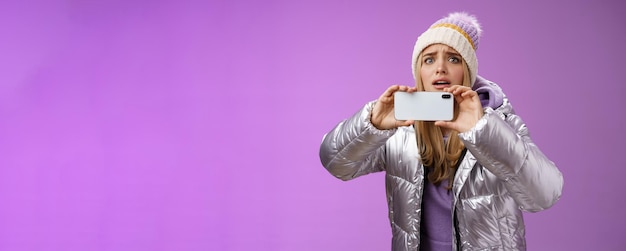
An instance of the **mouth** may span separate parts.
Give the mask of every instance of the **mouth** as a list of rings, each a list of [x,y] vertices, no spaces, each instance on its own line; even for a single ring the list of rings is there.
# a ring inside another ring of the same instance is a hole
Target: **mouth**
[[[445,80],[438,80],[433,83],[433,86],[438,89],[442,89],[446,87],[450,86],[450,82]]]

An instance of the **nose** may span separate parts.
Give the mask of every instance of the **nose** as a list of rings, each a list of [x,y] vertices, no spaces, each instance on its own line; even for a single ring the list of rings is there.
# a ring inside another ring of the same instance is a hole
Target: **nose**
[[[436,69],[438,74],[445,74],[447,73],[447,69],[445,63],[441,62],[443,60],[439,60],[439,62]]]

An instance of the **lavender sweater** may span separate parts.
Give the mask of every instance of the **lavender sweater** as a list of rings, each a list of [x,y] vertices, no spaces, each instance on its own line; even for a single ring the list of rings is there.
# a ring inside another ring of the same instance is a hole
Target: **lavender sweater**
[[[425,186],[423,191],[422,210],[422,216],[420,231],[420,250],[425,251],[448,251],[452,250],[452,225],[453,227],[451,210],[453,198],[452,192],[447,190],[448,181],[444,180],[438,187],[426,179]],[[476,81],[472,87],[479,95],[483,107],[490,107],[494,109],[503,104],[503,93],[499,87],[479,76],[478,75]],[[429,171],[425,170],[425,177]]]

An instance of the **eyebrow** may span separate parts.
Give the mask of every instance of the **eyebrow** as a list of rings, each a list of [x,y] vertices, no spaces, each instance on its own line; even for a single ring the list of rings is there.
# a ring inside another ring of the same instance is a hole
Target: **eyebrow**
[[[445,54],[449,55],[461,57],[462,56],[458,53],[456,53],[451,51],[447,51]],[[425,53],[424,52],[423,57],[430,56],[437,54],[438,54],[438,51],[434,51],[434,52]]]

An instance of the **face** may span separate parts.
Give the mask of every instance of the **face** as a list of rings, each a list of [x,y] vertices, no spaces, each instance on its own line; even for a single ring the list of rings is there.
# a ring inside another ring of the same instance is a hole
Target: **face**
[[[461,55],[455,50],[447,45],[439,44],[433,44],[426,48],[422,51],[421,66],[419,70],[422,83],[425,91],[443,91],[444,88],[454,85],[462,85],[464,73],[462,59]]]

